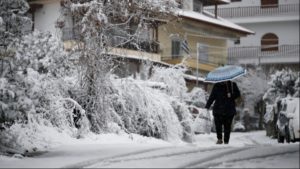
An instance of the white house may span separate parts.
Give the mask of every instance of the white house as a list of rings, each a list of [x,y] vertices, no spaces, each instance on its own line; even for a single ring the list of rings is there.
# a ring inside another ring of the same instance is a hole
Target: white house
[[[225,18],[233,22],[256,32],[254,35],[247,36],[229,44],[228,55],[230,64],[244,64],[261,65],[267,68],[274,67],[280,68],[283,67],[290,67],[299,70],[299,0],[231,0],[231,2],[235,2],[227,5],[219,5],[217,12],[218,16]],[[207,8],[206,10],[214,12],[214,8]]]

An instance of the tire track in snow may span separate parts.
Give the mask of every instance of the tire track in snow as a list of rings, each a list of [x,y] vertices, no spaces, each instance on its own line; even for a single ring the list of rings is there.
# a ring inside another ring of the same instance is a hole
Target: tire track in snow
[[[229,149],[230,147],[221,147],[216,148],[213,148],[201,149],[186,151],[182,151],[175,153],[167,153],[159,155],[154,155],[146,157],[127,158],[118,157],[114,158],[114,157],[110,159],[99,161],[93,164],[89,165],[89,166],[97,164],[103,163],[104,164],[100,166],[102,167],[109,166],[109,165],[118,163],[123,162],[135,161],[144,160],[148,160],[160,158],[166,158],[176,156],[181,156],[191,154],[195,154],[199,153],[208,152],[216,150]],[[135,155],[139,155],[137,154],[132,154]],[[84,166],[87,167],[89,167],[88,166]],[[143,153],[138,153],[141,154]],[[145,153],[147,153],[146,151]],[[171,148],[172,150],[172,147]],[[174,150],[174,147],[173,148]]]
[[[245,150],[256,148],[252,146],[250,147],[245,147],[230,149],[230,150],[215,154],[214,155],[210,155],[204,158],[202,158],[193,162],[191,162],[185,165],[177,167],[177,168],[206,168],[204,167],[198,167],[199,165],[200,164],[205,163],[210,161],[214,161],[218,158],[222,157],[229,154],[233,154],[243,151],[247,151]]]
[[[261,155],[256,155],[252,157],[241,158],[237,158],[225,161],[226,163],[241,162],[239,161],[253,160],[263,158],[271,157],[275,156],[279,156],[287,154],[290,154],[295,153],[300,151],[298,150],[294,150],[292,151],[288,151],[284,152],[276,153]],[[223,163],[225,162],[223,160],[222,162],[218,162],[210,163],[199,166],[197,164],[197,169],[198,167],[200,168],[204,168],[215,167],[222,164]]]
[[[144,154],[157,151],[168,149],[174,149],[174,150],[178,147],[164,147],[162,148],[158,148],[152,149],[154,148],[149,149],[132,152],[114,156],[99,158],[94,159],[81,162],[69,165],[62,167],[63,168],[83,168],[87,167],[100,163],[104,163],[104,165],[108,165],[113,163],[117,163],[127,161],[134,161],[139,160],[152,159],[159,158],[176,156],[181,155],[191,154],[201,152],[206,152],[211,151],[224,149],[228,149],[230,147],[224,147],[220,148],[220,147],[215,148],[199,149],[197,150],[183,151],[175,153],[170,153],[159,155],[154,155],[146,157],[140,157],[132,158],[128,158],[129,156],[133,156],[137,155]]]
[[[94,164],[98,163],[102,161],[111,160],[109,159],[120,158],[135,155],[146,153],[154,151],[166,149],[171,148],[169,147],[165,147],[161,148],[151,148],[143,150],[136,151],[128,153],[126,153],[114,156],[98,158],[90,160],[83,161],[78,163],[72,164],[62,167],[60,168],[82,168],[93,165]]]
[[[246,138],[247,139],[251,141],[254,145],[264,145],[259,143],[251,137],[249,136],[245,136]]]

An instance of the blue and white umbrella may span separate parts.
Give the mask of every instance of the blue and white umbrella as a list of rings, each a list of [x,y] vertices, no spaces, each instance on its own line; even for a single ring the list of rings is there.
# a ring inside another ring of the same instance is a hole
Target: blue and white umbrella
[[[207,78],[206,76],[205,82],[207,82],[216,83],[225,81],[232,80],[236,78],[246,74],[246,70],[240,66],[231,65],[227,65],[225,66],[219,67],[208,73]]]

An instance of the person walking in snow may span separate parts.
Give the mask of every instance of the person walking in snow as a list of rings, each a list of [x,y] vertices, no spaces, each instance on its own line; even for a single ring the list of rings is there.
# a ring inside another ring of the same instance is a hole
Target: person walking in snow
[[[239,98],[240,96],[240,92],[238,87],[236,83],[231,81],[224,81],[226,82],[222,82],[214,84],[213,88],[210,95],[205,107],[207,109],[209,109],[214,102],[213,109],[213,113],[216,130],[217,138],[218,139],[216,144],[222,144],[223,142],[223,138],[222,134],[223,128],[224,126],[224,143],[227,144],[229,143],[231,128],[232,121],[234,116],[236,113],[235,103],[235,99]]]

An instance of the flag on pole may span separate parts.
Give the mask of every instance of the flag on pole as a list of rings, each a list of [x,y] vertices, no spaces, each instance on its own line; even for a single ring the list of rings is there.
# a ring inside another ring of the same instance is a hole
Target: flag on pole
[[[189,54],[190,52],[190,48],[189,48],[187,40],[183,40],[181,44],[181,47],[185,53]]]

